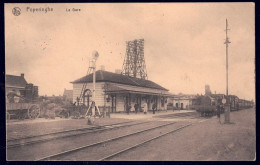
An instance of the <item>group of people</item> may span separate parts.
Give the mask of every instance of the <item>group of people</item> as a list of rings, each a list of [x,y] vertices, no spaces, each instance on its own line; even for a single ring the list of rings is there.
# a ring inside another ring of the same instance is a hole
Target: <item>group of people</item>
[[[145,113],[143,114],[147,114],[148,110],[148,106],[146,102],[144,102],[141,107],[143,112]],[[134,107],[136,115],[138,113],[140,106],[138,103],[135,103]],[[157,105],[155,102],[152,106],[153,114],[155,114],[155,110],[157,109]],[[132,105],[127,105],[126,109],[127,113],[128,114],[129,114],[132,107],[130,106]]]

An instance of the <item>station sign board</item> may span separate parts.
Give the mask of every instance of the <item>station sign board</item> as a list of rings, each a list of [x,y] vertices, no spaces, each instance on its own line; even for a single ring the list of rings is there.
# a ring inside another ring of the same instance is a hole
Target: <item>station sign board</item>
[[[223,105],[224,104],[226,103],[226,99],[224,97],[222,100]]]

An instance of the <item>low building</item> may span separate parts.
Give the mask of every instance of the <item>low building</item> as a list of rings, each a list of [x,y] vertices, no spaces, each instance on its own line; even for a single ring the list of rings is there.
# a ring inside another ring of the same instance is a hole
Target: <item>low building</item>
[[[65,87],[64,91],[63,96],[65,100],[70,101],[72,102],[73,100],[73,90],[67,90]]]
[[[192,106],[192,101],[193,95],[176,95],[172,97],[169,97],[169,99],[173,106],[173,109],[182,110],[186,109],[186,110],[190,109],[191,104]]]
[[[5,82],[6,97],[7,102],[22,102],[20,101],[27,102],[31,102],[36,98],[38,97],[38,86],[35,86],[31,83],[27,83],[27,80],[26,82],[23,72],[20,76],[10,75],[6,74],[5,79],[6,77]]]
[[[27,82],[24,77],[24,76],[23,72],[20,76],[11,75],[7,75],[6,73],[5,80],[5,86],[6,94],[7,94],[12,91],[15,91],[19,96],[21,92],[21,91],[25,90],[25,89]]]
[[[131,106],[131,111],[134,111],[134,106],[137,102],[140,108],[146,101],[148,106],[148,110],[151,110],[153,104],[157,104],[157,110],[167,110],[167,97],[171,95],[168,90],[157,84],[151,81],[127,76],[102,70],[98,70],[96,73],[96,82],[95,87],[96,105],[101,106],[110,106],[112,112],[122,112],[126,111],[127,107]],[[93,73],[71,82],[73,85],[73,102],[76,103],[82,92],[83,98],[79,103],[89,106],[92,99],[93,85]],[[85,91],[82,91],[84,83],[86,86]]]
[[[5,83],[6,99],[7,103],[18,102],[20,102],[20,98],[16,96],[19,96],[23,94],[25,90],[27,83],[27,82],[24,77],[24,76],[23,72],[20,76],[11,75],[7,75],[6,73],[5,79]]]

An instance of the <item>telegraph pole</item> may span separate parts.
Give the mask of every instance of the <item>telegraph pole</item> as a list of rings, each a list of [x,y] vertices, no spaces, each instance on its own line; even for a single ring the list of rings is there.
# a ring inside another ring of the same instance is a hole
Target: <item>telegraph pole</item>
[[[226,97],[225,112],[225,123],[230,123],[230,105],[228,95],[228,44],[232,43],[229,41],[228,34],[228,30],[231,30],[229,29],[228,28],[228,22],[226,18],[226,30],[225,28],[226,34],[226,39],[224,43],[225,45],[226,43]]]
[[[95,92],[96,86],[95,87],[96,83],[96,62],[99,56],[98,52],[97,51],[93,51],[92,55],[92,59],[93,75],[93,97],[92,101],[94,102],[94,107],[92,107],[92,116],[95,116],[95,110],[97,106],[96,103],[96,90]],[[98,111],[99,113],[99,110]]]

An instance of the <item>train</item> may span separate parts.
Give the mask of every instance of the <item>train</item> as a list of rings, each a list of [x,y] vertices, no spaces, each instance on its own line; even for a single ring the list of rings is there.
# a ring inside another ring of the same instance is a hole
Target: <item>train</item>
[[[201,116],[211,116],[216,115],[217,109],[217,105],[221,106],[220,107],[220,112],[223,113],[224,113],[224,109],[223,98],[226,102],[227,100],[230,104],[230,111],[237,111],[243,109],[251,108],[254,106],[254,102],[243,99],[239,99],[238,97],[234,95],[229,95],[227,98],[225,95],[221,94],[213,94],[209,95],[199,95],[192,99],[192,102],[191,109],[193,109],[200,113]]]

